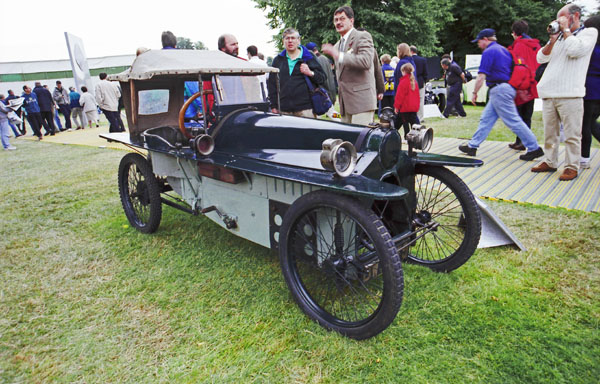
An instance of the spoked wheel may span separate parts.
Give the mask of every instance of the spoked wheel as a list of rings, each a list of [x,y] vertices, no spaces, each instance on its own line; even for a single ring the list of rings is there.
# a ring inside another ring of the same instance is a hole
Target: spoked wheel
[[[309,317],[328,329],[334,330],[354,339],[365,339],[378,334],[392,323],[401,305],[403,292],[403,275],[401,262],[387,229],[371,210],[363,206],[355,199],[325,191],[316,191],[299,198],[286,212],[280,235],[280,263],[285,280],[296,302]]]
[[[480,211],[470,190],[459,177],[446,168],[418,165],[415,171],[415,189],[417,201],[416,213],[413,222],[413,228],[416,240],[409,250],[408,257],[409,261],[426,266],[436,271],[446,272],[454,270],[466,262],[474,253],[479,242],[481,231],[481,224]]]
[[[123,157],[120,163],[118,176],[120,197],[126,215],[131,225],[141,232],[146,233],[153,233],[158,227],[160,223],[162,212],[162,208],[160,196],[160,187],[153,173],[149,162],[142,156],[136,153],[129,153]]]

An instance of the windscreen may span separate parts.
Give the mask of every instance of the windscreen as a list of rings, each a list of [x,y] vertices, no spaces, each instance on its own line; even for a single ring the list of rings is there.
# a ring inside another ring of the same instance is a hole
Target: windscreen
[[[219,104],[227,105],[230,104],[242,104],[261,103],[266,102],[267,89],[266,88],[266,75],[242,76],[232,76],[216,75],[213,81],[213,87],[217,92],[219,96]]]

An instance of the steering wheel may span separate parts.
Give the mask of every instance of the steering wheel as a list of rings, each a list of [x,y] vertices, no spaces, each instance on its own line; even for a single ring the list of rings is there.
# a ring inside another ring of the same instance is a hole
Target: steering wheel
[[[197,92],[190,97],[183,105],[179,112],[179,128],[182,133],[186,138],[191,139],[194,137],[186,131],[184,124],[185,116],[186,109],[191,105],[191,103],[195,100],[202,95],[202,92]],[[204,94],[211,94],[214,92],[211,90],[204,90]],[[205,103],[203,103],[204,108]]]

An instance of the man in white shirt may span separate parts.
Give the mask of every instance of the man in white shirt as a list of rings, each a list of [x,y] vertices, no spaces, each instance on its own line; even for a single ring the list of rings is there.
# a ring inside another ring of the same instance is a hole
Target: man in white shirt
[[[118,104],[121,93],[117,85],[108,81],[106,73],[100,73],[99,76],[100,81],[96,87],[95,91],[96,101],[102,112],[110,123],[109,132],[121,132],[118,119]]]
[[[592,52],[597,40],[598,31],[594,28],[584,29],[580,22],[581,8],[574,4],[568,4],[557,13],[557,21],[559,25],[559,32],[551,35],[547,45],[538,51],[537,60],[540,64],[548,63],[543,76],[537,86],[539,96],[543,101],[543,114],[545,141],[544,145],[545,157],[544,161],[531,169],[532,172],[553,172],[557,170],[560,138],[560,123],[564,125],[565,143],[565,166],[559,180],[566,181],[574,179],[578,176],[579,167],[583,113],[583,98],[585,94],[585,82],[587,70]]]
[[[268,64],[264,61],[259,58],[258,54],[258,50],[256,46],[252,45],[247,47],[247,55],[249,62],[253,63],[261,67],[267,67],[268,69]],[[266,96],[267,90],[267,75],[260,75],[258,77],[260,81],[262,88]]]

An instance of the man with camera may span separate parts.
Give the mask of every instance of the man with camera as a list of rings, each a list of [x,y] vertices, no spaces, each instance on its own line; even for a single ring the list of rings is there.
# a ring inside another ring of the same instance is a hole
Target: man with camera
[[[564,125],[565,143],[565,167],[559,179],[565,181],[574,179],[578,176],[581,142],[581,130],[583,114],[583,98],[585,94],[585,84],[586,74],[592,52],[597,39],[598,31],[593,28],[586,29],[580,24],[581,8],[574,4],[567,4],[557,13],[557,20],[552,22],[548,27],[550,39],[545,47],[538,51],[537,59],[540,64],[548,63],[544,73],[537,87],[539,96],[543,99],[543,116],[545,140],[544,144],[545,154],[544,161],[531,169],[532,172],[553,172],[557,170],[560,138],[560,123]]]

